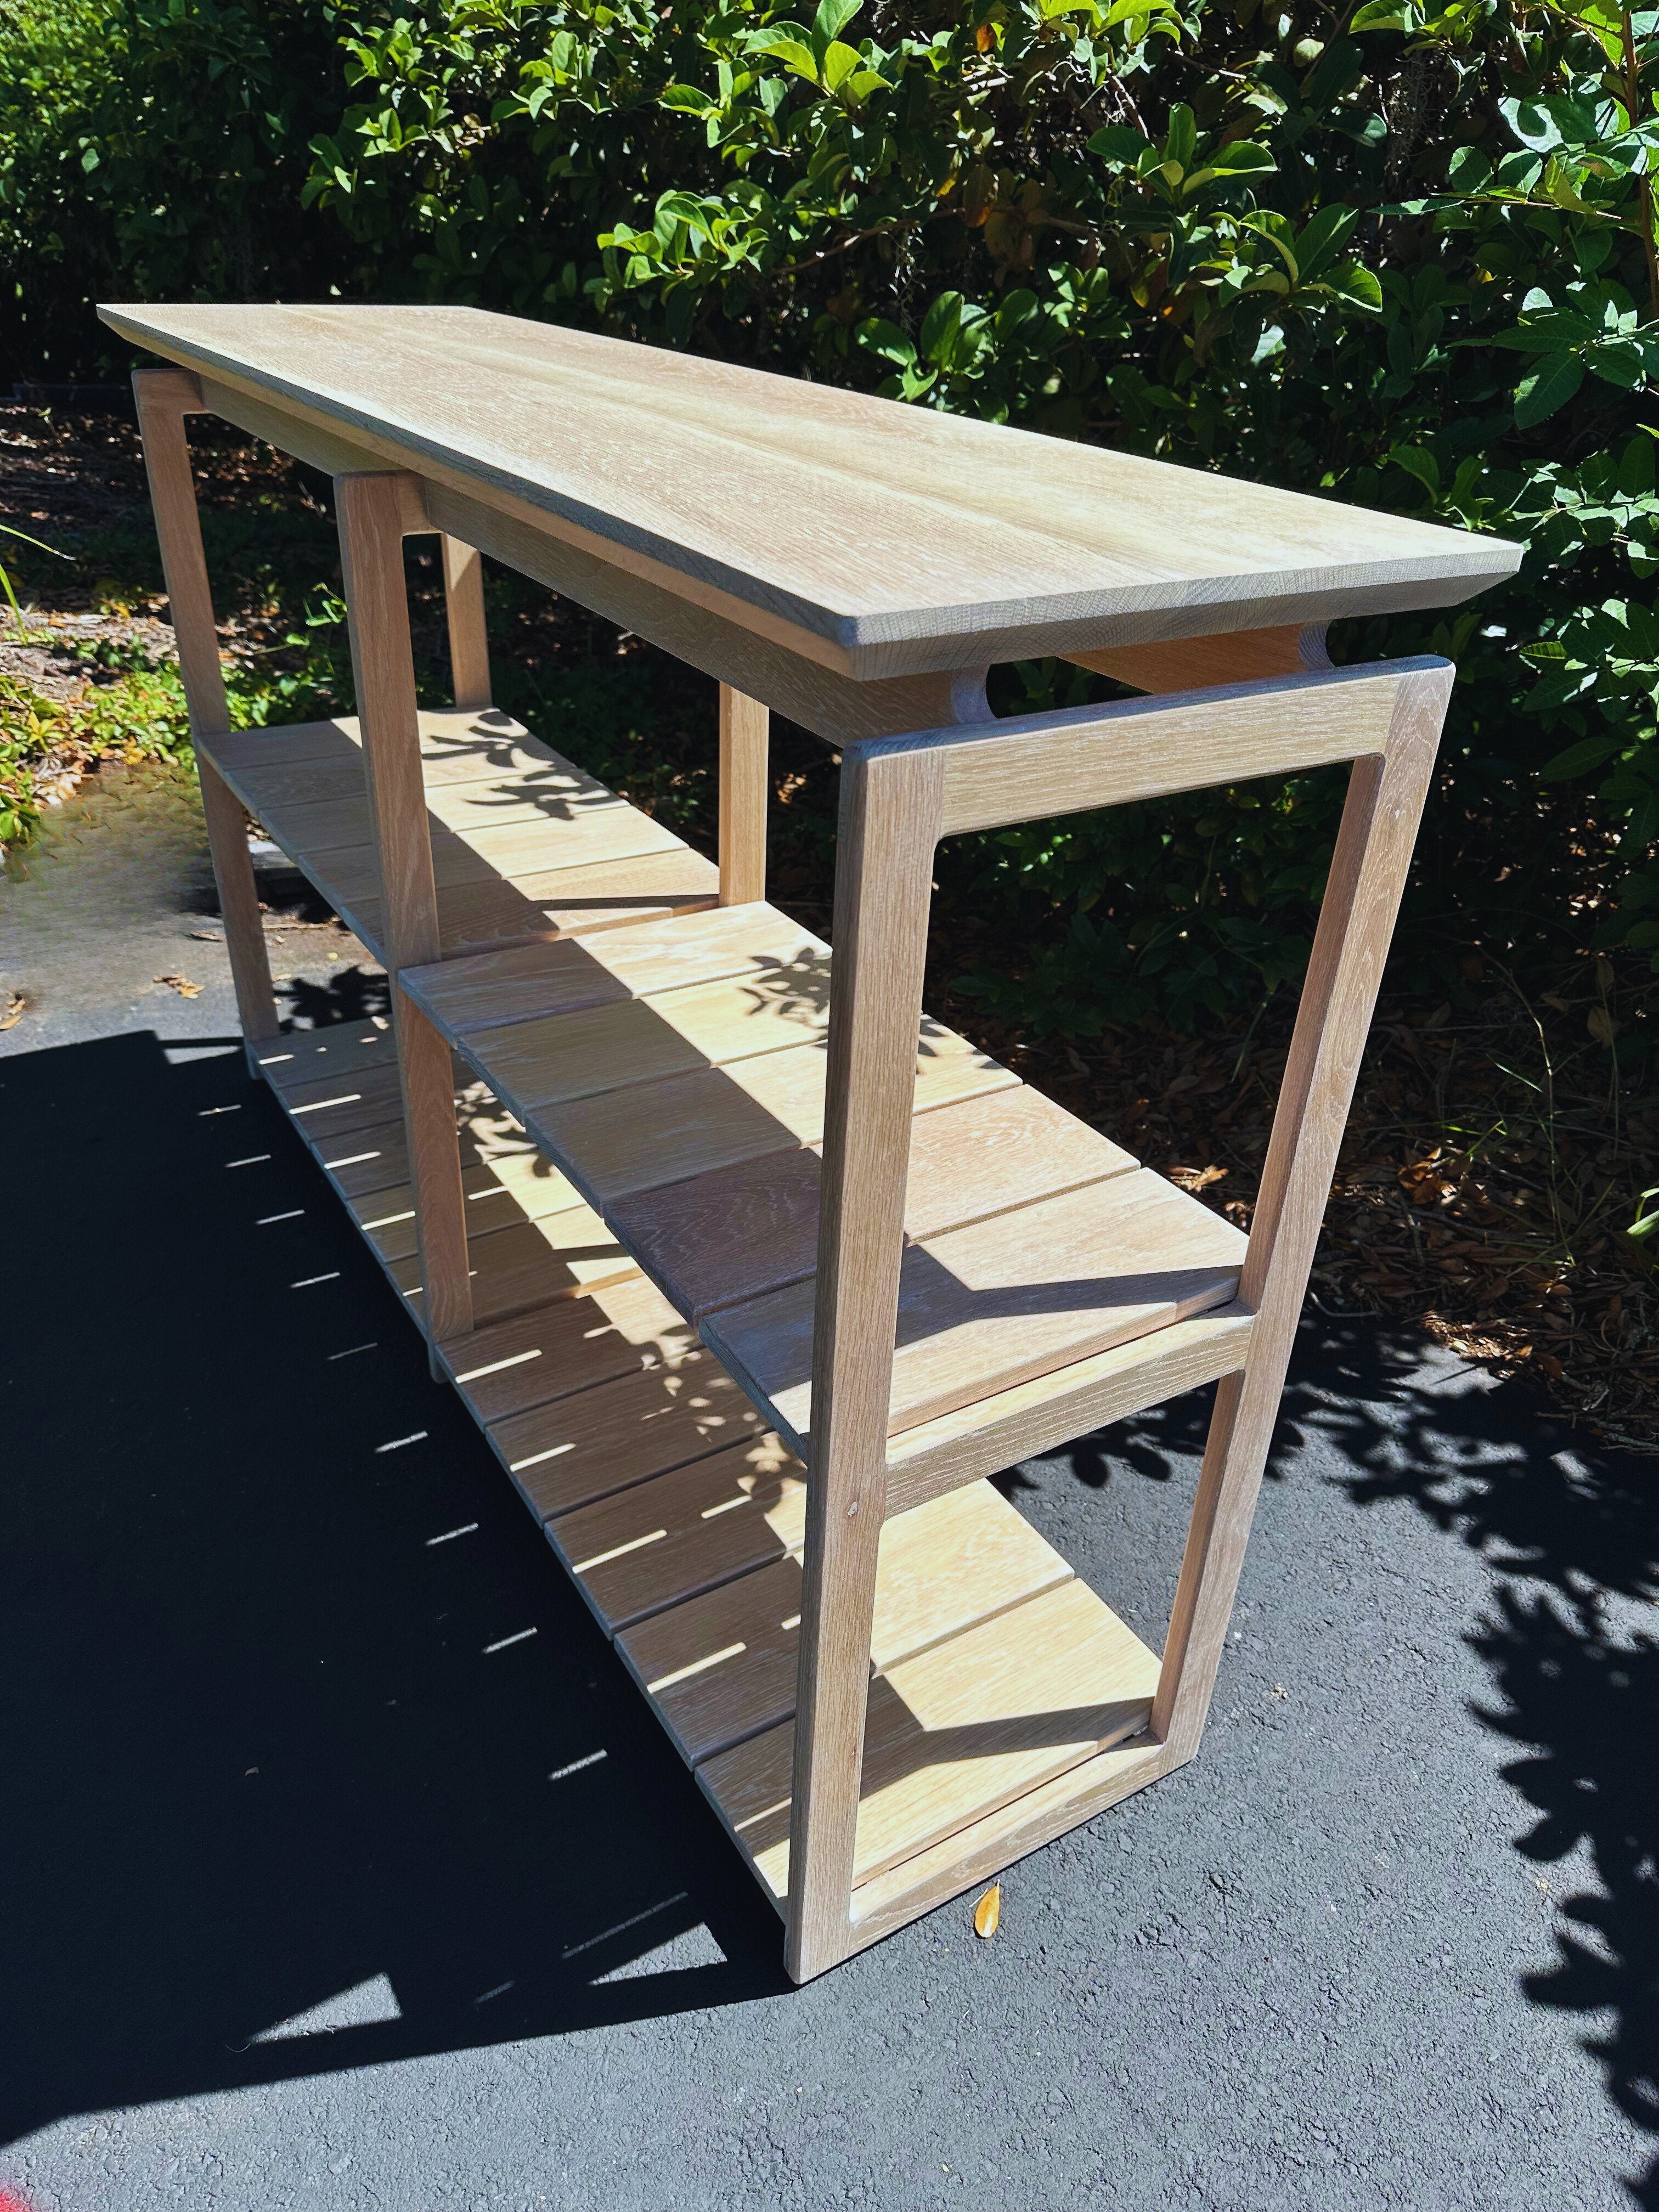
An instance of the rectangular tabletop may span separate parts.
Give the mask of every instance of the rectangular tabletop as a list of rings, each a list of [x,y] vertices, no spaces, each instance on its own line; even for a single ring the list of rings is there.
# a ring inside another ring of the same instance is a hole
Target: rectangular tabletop
[[[105,306],[100,315],[119,334],[240,394],[335,434],[362,452],[498,508],[856,678],[1277,625],[1455,603],[1515,571],[1522,549],[1507,542],[810,382],[469,307],[321,306]]]

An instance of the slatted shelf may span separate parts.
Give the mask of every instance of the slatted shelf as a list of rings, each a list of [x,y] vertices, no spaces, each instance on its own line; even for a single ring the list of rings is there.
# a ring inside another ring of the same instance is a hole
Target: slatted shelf
[[[690,1529],[692,1539],[718,1537],[726,1549],[695,1563],[711,1587],[650,1611],[671,1581],[665,1540],[590,1565],[580,1558],[586,1512],[559,1525],[558,1543],[604,1622],[619,1633],[617,1645],[684,1759],[693,1765],[789,1718],[794,1711],[802,1583],[800,1527],[775,1506],[769,1515],[729,1513]],[[1072,1568],[988,1483],[978,1482],[888,1522],[883,1529],[872,1633],[872,1666],[878,1674],[1044,1589],[1071,1580]],[[653,1516],[652,1497],[676,1478],[665,1478],[618,1500],[635,1507],[641,1527],[673,1525],[667,1499]],[[671,1579],[695,1592],[690,1552],[681,1534],[674,1547],[685,1564]],[[725,1532],[735,1526],[748,1533],[745,1552]]]
[[[475,1329],[437,1354],[574,1582],[775,1903],[787,1893],[789,1798],[811,1434],[810,1374],[830,967],[828,948],[773,908],[762,904],[627,914],[629,927],[541,935],[404,975],[403,987],[451,1042]],[[1243,1240],[1235,1230],[931,1019],[919,1037],[891,1426],[891,1503],[878,1564],[855,1909],[896,1913],[957,1838],[981,1851],[1090,1790],[1147,1720],[1157,1661],[993,1487],[973,1455],[1109,1397],[1145,1403],[1170,1379],[1234,1364],[1249,1319],[1231,1308]],[[424,716],[422,743],[442,898],[472,901],[462,932],[525,893],[504,872],[550,830],[609,854],[549,872],[562,898],[583,871],[612,899],[617,862],[674,862],[674,843],[620,856],[658,831],[501,717]],[[260,1066],[415,1318],[422,1304],[417,1227],[392,1030],[383,1017],[274,1041]],[[343,722],[222,741],[240,796],[360,930],[379,910],[355,732]]]
[[[855,1857],[854,1884],[866,1884],[1146,1728],[1157,1682],[1158,1657],[1085,1585],[1073,1578],[892,1667],[872,1680],[869,1693]],[[700,1785],[775,1904],[787,1897],[793,1727],[786,1723],[705,1762],[696,1770]]]
[[[767,1422],[807,1455],[830,957],[772,908],[728,908],[717,931],[706,915],[639,926],[621,959],[607,961],[603,942],[536,948],[486,963],[451,962],[406,974],[403,985],[483,1082],[503,1102],[747,1389]],[[1240,1231],[939,1024],[924,1019],[919,1049],[890,1432],[899,1435],[1232,1301],[1245,1243]]]
[[[718,891],[718,871],[662,825],[606,790],[498,712],[422,712],[419,722],[442,945],[446,955],[507,946],[713,905]],[[275,842],[377,957],[383,957],[381,890],[356,722],[347,719],[200,738],[201,749]]]

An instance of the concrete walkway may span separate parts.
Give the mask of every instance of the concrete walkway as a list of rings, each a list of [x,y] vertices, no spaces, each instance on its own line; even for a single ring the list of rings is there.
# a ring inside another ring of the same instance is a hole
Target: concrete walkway
[[[453,1396],[428,1382],[416,1335],[270,1098],[246,1079],[189,793],[143,778],[76,805],[0,896],[0,980],[32,1002],[0,1043],[0,1122],[8,1138],[0,1648],[4,2020],[0,2036],[0,2182],[33,2208],[398,2208],[398,2212],[963,2207],[1559,2212],[1659,2205],[1659,1915],[1655,1464],[1587,1450],[1529,1395],[1366,1324],[1319,1320],[1306,1334],[1208,1738],[1197,1764],[1015,1869],[992,1942],[953,1905],[799,1992],[781,1977],[779,1928]],[[1170,1601],[1206,1410],[1195,1398],[1016,1472],[1010,1493],[1096,1587],[1154,1640]],[[361,1012],[374,985],[328,931],[285,940],[295,1000],[307,1019]]]

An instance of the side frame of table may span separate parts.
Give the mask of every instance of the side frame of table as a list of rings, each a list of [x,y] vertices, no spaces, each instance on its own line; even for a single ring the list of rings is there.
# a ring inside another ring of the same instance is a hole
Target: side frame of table
[[[763,890],[766,709],[776,706],[842,747],[842,783],[812,1377],[811,1434],[787,1911],[787,1966],[797,1981],[811,1977],[1194,1756],[1201,1735],[1330,1182],[1433,765],[1454,671],[1436,659],[1330,670],[1316,631],[1259,631],[1076,655],[1149,695],[1116,706],[991,721],[980,669],[855,684],[647,581],[413,475],[371,466],[341,441],[173,368],[138,372],[140,416],[193,732],[210,742],[228,726],[183,422],[207,407],[335,475],[368,796],[374,825],[430,1342],[453,1346],[473,1328],[448,1045],[398,980],[442,957],[424,799],[401,544],[411,532],[441,532],[458,702],[489,696],[477,546],[674,651],[721,681],[720,899],[739,903]],[[986,1414],[888,1436],[915,1054],[935,846],[941,836],[1347,762],[1348,790],[1229,1331],[1167,1328],[1127,1384],[1104,1361],[1060,1395],[1008,1393]],[[1149,1726],[987,1820],[855,1887],[854,1867],[878,1547],[884,1521],[946,1491],[1212,1379],[1220,1382]],[[240,805],[204,756],[203,789],[238,1000],[251,1053],[277,1030]]]

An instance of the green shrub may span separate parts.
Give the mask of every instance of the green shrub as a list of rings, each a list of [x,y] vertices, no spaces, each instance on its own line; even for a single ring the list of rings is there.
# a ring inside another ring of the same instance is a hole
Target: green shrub
[[[26,281],[23,331],[58,360],[90,360],[99,345],[56,238],[93,241],[93,264],[133,289],[233,296],[289,292],[468,301],[731,357],[1527,541],[1522,577],[1460,612],[1348,626],[1338,652],[1444,651],[1459,662],[1444,790],[1429,821],[1405,948],[1423,972],[1454,975],[1459,946],[1659,945],[1659,627],[1649,584],[1659,564],[1651,380],[1659,360],[1659,282],[1647,165],[1658,135],[1655,17],[1504,0],[1368,0],[1356,9],[1244,0],[975,0],[970,8],[826,0],[806,22],[763,0],[676,5],[441,0],[403,9],[128,0],[27,0],[21,91],[0,99],[0,217]],[[970,841],[948,856],[951,886],[1004,918],[1029,953],[1016,987],[988,974],[976,987],[1040,1024],[1077,1028],[1152,1006],[1177,1019],[1255,998],[1299,967],[1339,793],[1318,778]],[[1031,699],[1059,696],[1073,671],[1022,671]]]

